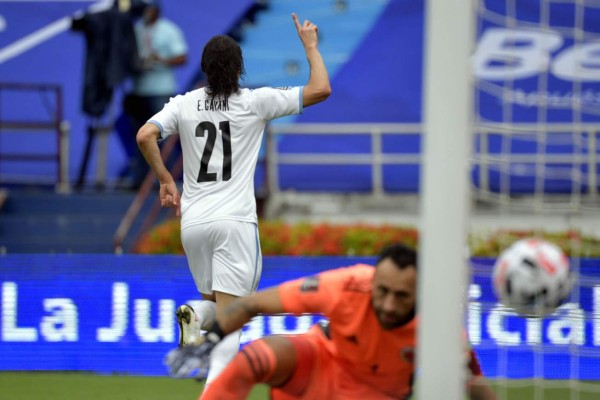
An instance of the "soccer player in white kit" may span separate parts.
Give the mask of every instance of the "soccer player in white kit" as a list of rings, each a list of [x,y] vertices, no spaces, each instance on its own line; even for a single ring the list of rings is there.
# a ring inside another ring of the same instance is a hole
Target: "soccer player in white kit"
[[[270,120],[284,116],[302,113],[303,108],[324,101],[331,93],[329,77],[318,47],[318,27],[309,21],[300,23],[296,15],[291,15],[308,59],[311,73],[308,82],[304,87],[244,89],[239,87],[239,80],[244,71],[242,54],[239,45],[230,37],[219,35],[209,40],[203,51],[201,65],[208,82],[207,86],[172,98],[161,111],[151,118],[137,133],[138,146],[161,184],[159,193],[162,206],[177,208],[181,216],[181,234],[182,242],[195,283],[204,300],[194,309],[188,305],[180,306],[177,311],[180,333],[180,345],[194,343],[200,337],[200,330],[211,326],[217,313],[238,297],[247,295],[256,290],[261,273],[262,261],[259,243],[253,178],[265,126]],[[183,157],[184,182],[181,198],[175,182],[162,160],[157,142],[174,134],[179,134]],[[211,369],[207,379],[207,385],[218,375],[239,349],[240,334],[228,336],[212,353]]]

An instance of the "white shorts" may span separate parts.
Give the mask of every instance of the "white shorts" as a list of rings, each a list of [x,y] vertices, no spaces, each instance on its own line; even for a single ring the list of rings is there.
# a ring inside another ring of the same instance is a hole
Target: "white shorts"
[[[218,220],[190,226],[183,229],[181,233],[182,244],[187,256],[189,267],[196,285],[200,293],[211,295],[216,291],[238,296],[244,296],[256,291],[262,270],[262,263],[257,224],[233,220]]]

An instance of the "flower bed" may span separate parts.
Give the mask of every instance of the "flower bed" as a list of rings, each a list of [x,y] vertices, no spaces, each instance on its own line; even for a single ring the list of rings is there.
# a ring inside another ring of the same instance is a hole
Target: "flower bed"
[[[368,256],[377,254],[382,247],[389,244],[400,242],[414,248],[418,245],[418,233],[415,228],[403,226],[359,224],[344,225],[323,223],[314,224],[306,223],[290,224],[279,221],[259,221],[260,242],[263,255],[301,255],[305,256],[352,255]],[[501,230],[490,234],[475,234],[470,237],[471,255],[481,257],[496,257],[499,252],[517,239],[534,236],[546,239],[560,246],[567,255],[594,258],[600,257],[600,239],[583,235],[576,231],[554,232],[514,231]],[[144,254],[184,254],[180,238],[180,228],[179,219],[172,219],[159,225],[143,236],[134,252]]]

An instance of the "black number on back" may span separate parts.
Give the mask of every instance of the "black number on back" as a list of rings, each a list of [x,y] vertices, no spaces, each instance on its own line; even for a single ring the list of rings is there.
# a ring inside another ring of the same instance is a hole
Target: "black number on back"
[[[206,143],[201,159],[200,171],[198,175],[197,182],[207,182],[216,181],[216,173],[208,173],[208,167],[216,139],[217,134],[217,130],[214,124],[208,121],[203,121],[196,127],[195,136],[198,137],[204,137],[206,131],[208,135]],[[223,156],[222,181],[228,181],[231,177],[232,152],[231,147],[231,138],[229,121],[221,121],[219,124],[219,130],[221,131],[221,135],[223,147]]]

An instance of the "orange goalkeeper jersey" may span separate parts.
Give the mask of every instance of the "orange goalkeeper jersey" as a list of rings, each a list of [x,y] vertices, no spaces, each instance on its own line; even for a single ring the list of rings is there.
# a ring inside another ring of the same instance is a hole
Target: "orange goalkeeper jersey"
[[[324,272],[317,275],[281,284],[279,292],[285,311],[296,314],[307,313],[321,313],[329,319],[329,340],[324,341],[336,364],[340,366],[342,380],[354,383],[362,383],[391,398],[404,398],[410,394],[412,388],[415,358],[416,334],[418,318],[401,327],[391,330],[382,329],[373,310],[371,303],[371,288],[375,268],[367,265],[358,265]],[[474,374],[481,374],[472,368]],[[344,381],[335,383],[344,385]]]

